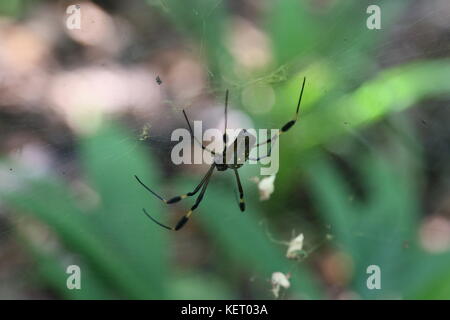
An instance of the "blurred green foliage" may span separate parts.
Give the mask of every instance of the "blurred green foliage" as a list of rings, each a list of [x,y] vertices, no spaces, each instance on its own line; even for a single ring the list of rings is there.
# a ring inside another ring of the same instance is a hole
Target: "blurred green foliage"
[[[406,154],[397,155],[398,159],[393,159],[394,165],[374,154],[359,159],[360,175],[363,182],[366,196],[360,201],[354,199],[354,192],[339,172],[323,159],[316,159],[310,167],[312,185],[315,197],[314,203],[318,206],[325,222],[331,225],[331,232],[335,237],[334,246],[347,254],[351,260],[350,272],[352,274],[350,289],[364,299],[374,299],[378,298],[389,299],[449,299],[450,282],[447,281],[450,265],[450,253],[435,255],[425,253],[418,243],[419,202],[417,182],[419,173],[415,172]],[[381,268],[382,290],[369,290],[365,284],[368,277],[366,270],[369,265],[376,265]]]
[[[87,199],[77,199],[72,190],[59,181],[29,181],[29,186],[24,191],[7,195],[8,202],[17,210],[28,213],[50,226],[67,249],[77,254],[73,262],[81,267],[83,274],[83,282],[88,286],[82,290],[67,291],[63,266],[56,253],[49,253],[30,241],[26,243],[36,258],[42,276],[63,295],[72,298],[92,298],[99,299],[115,297],[144,299],[183,298],[230,298],[230,288],[210,275],[213,281],[194,275],[176,277],[181,271],[168,265],[168,255],[170,244],[167,231],[151,223],[140,211],[143,204],[153,215],[158,213],[158,201],[148,201],[149,195],[134,182],[133,174],[138,173],[146,180],[158,185],[157,168],[153,161],[145,158],[141,150],[133,148],[134,143],[115,127],[105,128],[95,136],[83,140],[80,151],[89,184],[98,194],[98,203],[90,208],[86,208]],[[212,185],[204,211],[214,210],[214,214],[200,214],[212,239],[222,251],[216,267],[220,268],[221,263],[259,274],[265,280],[275,270],[287,270],[293,267],[267,238],[255,219],[255,213],[251,210],[246,215],[237,215],[234,220],[223,219],[238,207],[231,200],[228,206],[221,196],[226,192]],[[303,269],[293,281],[293,287],[311,297],[319,297],[310,278]]]
[[[417,61],[379,71],[372,51],[386,33],[369,31],[365,26],[365,10],[371,1],[335,2],[327,11],[313,11],[307,3],[295,0],[267,1],[263,25],[269,35],[275,59],[269,67],[243,76],[234,72],[232,57],[226,48],[227,28],[231,18],[223,1],[146,0],[150,8],[157,9],[179,33],[198,45],[208,68],[212,87],[231,87],[236,97],[253,80],[258,78],[275,89],[276,102],[271,113],[253,116],[255,123],[265,127],[268,121],[281,126],[294,109],[300,81],[304,75],[308,79],[300,122],[280,143],[280,168],[273,197],[269,202],[258,203],[253,186],[246,183],[248,210],[244,215],[239,212],[228,184],[211,183],[204,201],[192,218],[194,224],[198,222],[212,252],[206,252],[209,268],[191,270],[177,264],[174,243],[182,241],[183,233],[169,233],[150,222],[141,212],[142,206],[159,218],[166,211],[157,200],[149,196],[132,178],[136,174],[153,186],[164,186],[156,160],[148,155],[117,125],[106,125],[94,135],[82,138],[79,143],[79,156],[90,193],[79,195],[74,187],[56,178],[34,180],[26,179],[26,188],[3,195],[14,212],[26,214],[49,227],[64,247],[59,250],[51,250],[35,243],[19,231],[19,235],[35,259],[41,279],[62,296],[69,298],[208,299],[240,298],[237,293],[243,282],[250,287],[252,298],[271,298],[269,281],[272,271],[290,272],[292,285],[288,292],[288,298],[327,298],[327,292],[316,271],[308,262],[289,261],[284,256],[286,248],[273,242],[261,221],[274,221],[290,209],[299,217],[308,210],[296,204],[299,185],[308,185],[313,195],[313,205],[320,213],[320,224],[330,225],[331,247],[346,254],[351,260],[351,278],[347,288],[363,298],[450,298],[450,254],[431,255],[420,248],[417,235],[420,221],[420,158],[414,166],[408,161],[406,152],[392,155],[372,149],[365,156],[355,155],[353,162],[366,195],[362,199],[353,197],[354,191],[332,162],[322,153],[321,148],[342,143],[341,137],[358,136],[357,131],[412,107],[424,99],[450,95],[450,61],[446,59]],[[409,1],[377,1],[383,8],[383,29],[394,23]],[[68,262],[82,266],[84,290],[67,290],[65,268]],[[366,267],[373,263],[382,268],[382,290],[368,290]],[[188,191],[196,181],[180,177],[171,185],[181,185],[172,194]],[[243,169],[244,182],[253,174],[254,168]],[[304,230],[304,226],[293,225],[291,229]],[[306,242],[312,247],[315,241],[307,238]]]
[[[157,299],[172,298],[237,298],[231,293],[237,291],[239,274],[253,275],[257,280],[253,289],[257,297],[270,298],[267,281],[273,271],[291,272],[292,284],[290,296],[298,298],[317,298],[324,297],[314,273],[304,265],[284,258],[285,249],[275,244],[258,221],[257,205],[253,196],[248,197],[249,209],[245,214],[240,213],[229,195],[231,190],[212,182],[205,201],[194,215],[194,220],[199,219],[214,249],[209,272],[198,274],[194,271],[187,272],[169,262],[172,243],[181,233],[169,233],[149,221],[140,211],[142,205],[157,216],[159,204],[132,180],[133,174],[138,173],[147,181],[160,186],[157,167],[117,126],[105,127],[95,135],[81,140],[80,153],[88,184],[98,196],[82,197],[60,180],[27,180],[27,187],[21,191],[6,195],[6,199],[15,210],[28,214],[49,226],[63,246],[64,250],[53,250],[23,237],[30,252],[36,258],[37,270],[47,284],[67,298],[91,298],[96,299],[119,298]],[[418,207],[417,173],[400,157],[394,166],[376,155],[370,153],[357,163],[367,196],[363,201],[353,200],[354,193],[336,169],[321,156],[313,155],[304,166],[310,177],[315,203],[322,214],[323,222],[331,226],[332,245],[349,255],[352,261],[350,289],[364,298],[447,298],[450,290],[450,282],[446,281],[450,264],[450,254],[432,255],[424,253],[417,243]],[[380,265],[382,272],[383,290],[369,291],[366,286],[366,267],[372,264]],[[82,271],[82,290],[67,290],[65,269],[68,264],[78,264]],[[193,181],[180,181],[183,188],[191,188]],[[400,171],[398,163],[404,164]],[[66,250],[73,254],[67,257]]]

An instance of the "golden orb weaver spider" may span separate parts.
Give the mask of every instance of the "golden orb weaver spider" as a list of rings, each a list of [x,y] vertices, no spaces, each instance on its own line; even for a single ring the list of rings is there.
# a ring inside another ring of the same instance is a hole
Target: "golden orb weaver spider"
[[[180,230],[187,222],[195,210],[203,199],[211,177],[215,169],[219,171],[224,171],[230,169],[234,171],[239,193],[239,206],[241,211],[245,211],[245,205],[243,188],[239,176],[238,170],[246,161],[251,160],[258,161],[263,158],[270,157],[272,143],[280,135],[288,131],[298,120],[300,106],[306,81],[304,77],[302,84],[300,94],[294,119],[289,121],[274,135],[263,142],[255,145],[256,137],[250,133],[245,129],[240,130],[238,135],[231,145],[233,146],[233,152],[228,154],[227,137],[226,131],[227,129],[228,89],[226,92],[225,103],[225,129],[223,135],[224,148],[222,152],[218,154],[204,146],[202,142],[198,141],[194,135],[190,122],[184,110],[182,112],[189,128],[190,133],[194,140],[201,145],[202,149],[211,153],[214,157],[213,163],[198,185],[192,191],[182,195],[176,196],[167,200],[156,193],[141,181],[138,176],[134,176],[141,185],[152,194],[166,204],[171,204],[176,203],[183,199],[196,195],[200,190],[200,193],[194,204],[190,209],[178,222],[174,227],[167,226],[161,223],[154,218],[143,208],[144,214],[155,223],[164,228],[175,231]],[[268,143],[270,143],[268,154],[264,156],[253,159],[249,157],[251,149]]]

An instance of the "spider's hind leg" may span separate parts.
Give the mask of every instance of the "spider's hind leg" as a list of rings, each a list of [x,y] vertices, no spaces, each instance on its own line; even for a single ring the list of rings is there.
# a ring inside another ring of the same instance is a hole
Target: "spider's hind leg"
[[[213,164],[212,169],[210,169],[205,177],[206,177],[205,181],[203,185],[200,193],[194,204],[186,214],[179,220],[175,226],[176,227],[170,227],[161,223],[148,214],[144,208],[143,211],[147,216],[149,218],[154,222],[160,226],[169,230],[177,231],[179,230],[187,223],[193,212],[198,206],[202,200],[206,191],[210,178],[213,172],[214,166]]]
[[[202,179],[200,183],[196,186],[194,190],[185,194],[173,197],[169,199],[166,199],[162,197],[152,190],[141,181],[136,175],[134,176],[139,183],[147,190],[152,194],[162,201],[167,204],[172,204],[180,201],[181,200],[194,195],[197,194],[200,189],[205,182],[208,177],[211,173],[214,168],[214,163]]]

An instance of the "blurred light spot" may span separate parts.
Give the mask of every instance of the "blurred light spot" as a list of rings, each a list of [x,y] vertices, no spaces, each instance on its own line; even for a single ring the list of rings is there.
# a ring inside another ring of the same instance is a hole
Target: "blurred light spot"
[[[161,101],[160,92],[154,84],[154,78],[151,72],[147,71],[143,68],[135,67],[132,69],[125,69],[119,66],[113,66],[106,68],[92,66],[69,71],[62,72],[55,76],[50,86],[50,100],[52,105],[61,113],[65,116],[69,124],[75,129],[92,131],[100,124],[101,114],[122,111],[128,107],[147,109],[152,105],[158,104]]]
[[[202,110],[198,116],[198,120],[203,120],[204,124],[202,129],[213,128],[217,128],[223,130],[225,124],[224,109],[224,105],[218,105],[214,107],[209,107]],[[241,111],[234,109],[229,102],[228,109],[228,115],[227,128],[230,129],[253,128],[253,123],[250,117]]]
[[[296,259],[300,257],[303,250],[304,235],[301,233],[296,237],[289,242],[289,246],[287,251],[286,256],[289,259]]]
[[[27,178],[36,177],[41,177],[46,175],[54,168],[54,164],[51,150],[46,146],[39,142],[28,142],[22,147],[18,151],[14,151],[10,153],[11,158],[16,164],[24,169],[27,174]]]
[[[201,66],[198,62],[189,58],[183,57],[177,59],[170,67],[165,83],[171,88],[176,99],[185,101],[194,98],[200,94],[205,82],[205,76]]]
[[[28,241],[41,250],[47,254],[53,253],[60,248],[58,241],[56,237],[51,231],[49,227],[29,217],[27,217],[19,220],[17,224],[18,229],[21,235],[24,235]]]
[[[290,283],[288,279],[289,279],[290,275],[289,274],[285,275],[284,273],[280,272],[274,272],[272,275],[271,279],[272,287],[272,292],[277,299],[279,296],[279,292],[281,287],[286,289],[290,287]]]
[[[271,175],[271,176],[264,178],[261,181],[258,177],[254,177],[253,176],[252,181],[258,184],[258,188],[260,197],[260,201],[264,201],[270,199],[271,194],[274,192],[274,183],[276,176],[277,175]]]
[[[0,19],[0,90],[2,97],[0,100],[0,105],[17,109],[20,108],[42,108],[41,100],[45,93],[48,80],[48,67],[54,62],[51,50],[51,41],[37,29],[33,29],[37,23],[30,25],[16,25],[9,21]]]
[[[420,237],[421,243],[424,249],[430,252],[437,253],[446,251],[450,249],[450,221],[444,217],[436,215],[432,217],[426,219],[426,220],[421,227],[420,232]]]
[[[334,6],[335,6],[338,1],[336,0],[310,0],[310,5],[309,9],[311,9],[317,12],[323,13],[324,14],[328,12]]]
[[[30,29],[22,26],[10,25],[7,23],[3,22],[0,31],[0,68],[20,73],[32,71],[40,66],[40,65],[49,54],[49,49],[44,38],[40,37]]]
[[[257,69],[266,66],[272,59],[268,36],[249,21],[242,18],[234,18],[229,40],[230,44],[230,51],[238,63],[248,69]]]
[[[351,257],[347,254],[342,252],[334,252],[323,257],[320,262],[320,268],[322,272],[324,278],[326,282],[332,285],[343,287],[349,282],[352,276],[353,270],[353,261]]]

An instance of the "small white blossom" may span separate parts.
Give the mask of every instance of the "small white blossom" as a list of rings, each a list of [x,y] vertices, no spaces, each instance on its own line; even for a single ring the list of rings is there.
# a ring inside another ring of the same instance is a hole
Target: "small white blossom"
[[[270,196],[274,191],[274,187],[275,175],[271,175],[271,176],[261,179],[260,182],[258,178],[252,180],[258,183],[258,187],[260,195],[260,200],[262,201],[267,200],[271,197]]]
[[[280,288],[282,287],[286,289],[290,287],[290,283],[288,279],[290,275],[286,275],[281,272],[274,272],[272,275],[272,280],[271,278],[272,286],[272,293],[274,294],[275,298],[278,298]]]
[[[290,259],[295,259],[299,257],[299,253],[303,250],[303,244],[304,236],[302,233],[300,234],[289,242],[289,245],[287,250],[286,257]]]

